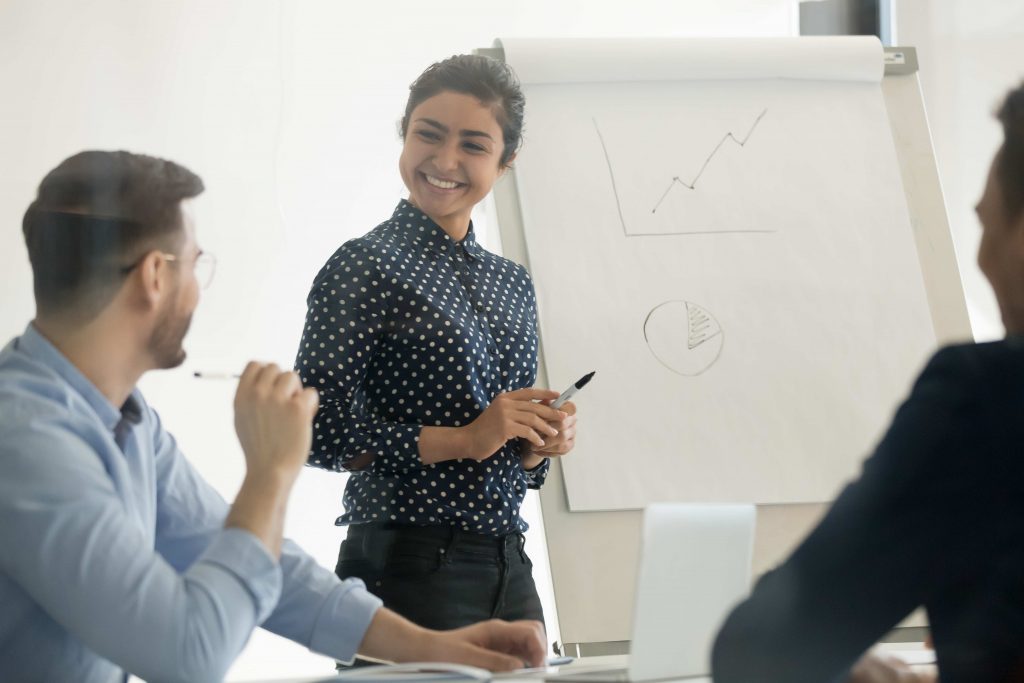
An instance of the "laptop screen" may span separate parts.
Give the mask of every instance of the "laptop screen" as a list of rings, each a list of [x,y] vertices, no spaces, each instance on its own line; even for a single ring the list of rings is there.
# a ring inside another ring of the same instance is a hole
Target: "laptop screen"
[[[661,503],[648,506],[645,510],[633,616],[629,679],[640,681],[710,674],[710,652],[716,632],[732,607],[749,593],[756,512],[754,505]]]

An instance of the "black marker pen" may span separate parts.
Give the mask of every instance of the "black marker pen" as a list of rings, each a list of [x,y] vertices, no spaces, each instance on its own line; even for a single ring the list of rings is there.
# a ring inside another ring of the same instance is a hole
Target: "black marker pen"
[[[587,384],[594,375],[596,371],[592,371],[584,376],[579,380],[567,389],[552,403],[550,407],[557,409],[576,394],[581,389]]]

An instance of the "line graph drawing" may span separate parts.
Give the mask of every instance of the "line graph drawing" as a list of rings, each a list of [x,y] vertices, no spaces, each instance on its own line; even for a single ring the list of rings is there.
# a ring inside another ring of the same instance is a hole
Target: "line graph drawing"
[[[695,191],[697,183],[707,167],[725,142],[730,139],[741,148],[745,146],[747,142],[768,110],[766,107],[756,118],[745,136],[738,140],[730,130],[725,134],[707,157],[696,174],[690,182],[686,182],[675,176],[661,197],[650,212],[655,213],[668,195],[677,185]]]
[[[675,230],[660,232],[631,232],[628,227],[609,149],[596,117],[591,118],[601,147],[608,171],[612,190],[623,234],[626,238],[641,237],[656,237],[686,235],[703,235],[749,233],[771,234],[777,230],[749,228],[729,229],[699,229]],[[671,183],[650,213],[655,214],[658,208],[677,184],[695,191],[696,184],[718,151],[727,140],[731,139],[742,148],[750,138],[760,122],[768,112],[768,108],[764,108],[758,115],[742,140],[736,138],[731,131],[726,132],[707,157],[690,183],[686,183],[677,176],[673,177]]]
[[[673,373],[689,377],[700,375],[713,366],[720,357],[724,344],[724,332],[720,324],[708,310],[693,302],[682,300],[670,300],[659,304],[649,311],[643,322],[643,335],[648,348],[659,363]]]

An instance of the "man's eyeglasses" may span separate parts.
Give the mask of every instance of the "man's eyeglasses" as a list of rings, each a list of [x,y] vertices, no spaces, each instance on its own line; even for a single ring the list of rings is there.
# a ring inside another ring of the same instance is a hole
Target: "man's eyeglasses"
[[[195,276],[199,285],[202,289],[206,289],[212,282],[216,268],[216,257],[211,253],[200,251],[195,258],[194,263],[194,270]],[[160,252],[162,257],[167,261],[181,263],[187,260],[177,255],[165,252]],[[122,273],[127,273],[134,269],[141,263],[142,259],[128,266],[122,268]]]

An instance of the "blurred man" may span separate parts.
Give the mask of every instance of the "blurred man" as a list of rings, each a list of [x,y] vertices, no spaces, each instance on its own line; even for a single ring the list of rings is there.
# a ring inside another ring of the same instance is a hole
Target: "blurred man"
[[[336,659],[351,660],[356,653],[393,660],[449,660],[500,670],[541,663],[544,651],[542,626],[534,622],[488,622],[449,632],[427,631],[383,608],[358,580],[341,581],[281,536],[288,495],[309,451],[317,393],[303,389],[296,375],[273,366],[250,362],[241,376],[235,400],[235,427],[246,459],[247,475],[231,507],[195,472],[135,385],[147,370],[179,366],[186,356],[182,345],[203,284],[212,276],[213,259],[199,248],[190,200],[204,189],[199,177],[173,162],[124,152],[84,152],[66,160],[45,177],[22,225],[34,275],[37,316],[0,354],[0,645],[0,681],[110,681],[131,673],[148,680],[219,681],[258,625]]]
[[[1005,142],[995,156],[977,212],[983,229],[977,262],[994,289],[1008,336],[999,342],[948,347],[938,352],[923,372],[860,477],[843,491],[822,522],[780,568],[763,576],[748,600],[736,608],[721,629],[713,652],[714,680],[720,683],[759,681],[821,682],[843,680],[861,653],[920,605],[927,609],[941,682],[1024,681],[1024,189],[1024,85],[1009,93],[998,113]],[[895,671],[870,658],[852,671],[856,680],[917,680],[911,671]]]

